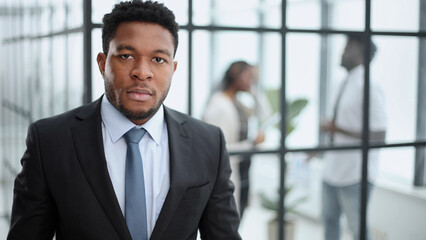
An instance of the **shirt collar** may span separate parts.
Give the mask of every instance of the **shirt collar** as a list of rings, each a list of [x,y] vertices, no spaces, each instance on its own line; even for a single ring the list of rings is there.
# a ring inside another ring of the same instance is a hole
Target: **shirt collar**
[[[363,80],[364,78],[364,65],[362,64],[360,64],[349,71],[348,75],[350,78],[361,79]]]
[[[104,95],[102,99],[101,108],[101,114],[102,120],[105,125],[106,129],[110,136],[113,143],[117,141],[129,130],[134,127],[142,127],[146,130],[157,145],[160,143],[162,134],[163,128],[165,124],[164,113],[163,105],[162,104],[155,114],[144,124],[140,126],[137,126],[126,117],[111,104],[105,95]]]

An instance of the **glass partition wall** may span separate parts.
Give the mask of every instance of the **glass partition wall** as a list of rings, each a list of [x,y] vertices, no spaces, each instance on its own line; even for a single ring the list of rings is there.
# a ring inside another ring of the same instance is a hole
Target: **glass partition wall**
[[[408,2],[381,0],[286,0],[186,0],[182,1],[162,0],[164,4],[173,10],[180,26],[180,43],[176,58],[178,66],[165,104],[200,119],[210,96],[217,88],[227,67],[234,61],[244,60],[258,67],[257,89],[264,95],[271,112],[264,122],[256,124],[267,133],[265,142],[250,151],[229,152],[233,155],[251,154],[250,183],[248,206],[241,220],[240,232],[243,239],[324,239],[323,211],[323,180],[327,172],[326,165],[328,155],[349,153],[356,155],[361,166],[354,175],[361,179],[359,187],[361,206],[356,211],[359,215],[360,239],[367,239],[367,231],[372,239],[422,239],[426,234],[422,226],[408,223],[421,223],[426,210],[425,169],[426,123],[426,44],[426,0],[417,0]],[[0,236],[6,236],[12,198],[13,179],[20,168],[19,160],[25,149],[26,130],[30,123],[44,117],[52,116],[99,98],[103,93],[103,81],[97,68],[96,56],[101,50],[101,22],[103,14],[111,10],[117,0],[1,0],[0,5],[0,75],[1,85],[0,94],[1,214]],[[378,48],[374,57],[365,67],[361,76],[359,94],[350,99],[361,105],[355,118],[346,122],[356,122],[361,130],[357,141],[330,144],[329,137],[320,130],[321,123],[333,117],[334,107],[340,86],[349,75],[341,63],[348,33],[358,35],[365,44],[364,53],[368,53],[373,44]],[[386,114],[386,141],[376,141],[368,134],[376,127],[374,106],[379,105],[373,94],[379,85],[384,99],[383,109]],[[341,227],[342,239],[351,239],[350,221],[342,216]],[[368,174],[374,167],[378,176],[370,192]],[[395,211],[395,205],[405,210],[402,215]],[[341,163],[351,161],[342,156]],[[247,105],[253,104],[247,97]]]
[[[15,1],[1,0],[0,5],[0,37],[1,41],[0,54],[0,79],[1,83],[0,94],[0,159],[1,178],[0,197],[1,220],[0,225],[0,238],[6,239],[13,193],[13,181],[20,168],[20,159],[25,150],[25,141],[28,125],[32,122],[42,118],[55,115],[82,104],[84,88],[83,81],[83,37],[82,0],[68,0],[52,1],[48,0],[28,1]]]

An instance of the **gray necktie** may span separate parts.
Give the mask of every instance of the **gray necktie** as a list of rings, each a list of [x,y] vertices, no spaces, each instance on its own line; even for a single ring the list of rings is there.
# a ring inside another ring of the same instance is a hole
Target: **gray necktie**
[[[127,145],[126,166],[125,175],[125,217],[127,225],[133,240],[148,240],[147,227],[147,219],[146,206],[145,191],[143,167],[141,155],[139,149],[139,142],[147,131],[145,129],[133,128],[124,135]]]

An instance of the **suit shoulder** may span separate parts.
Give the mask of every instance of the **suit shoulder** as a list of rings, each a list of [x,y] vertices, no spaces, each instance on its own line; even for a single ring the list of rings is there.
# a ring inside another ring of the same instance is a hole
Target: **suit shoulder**
[[[100,104],[99,100],[73,109],[72,109],[60,114],[45,118],[40,119],[36,121],[32,124],[39,129],[50,129],[51,131],[55,131],[58,129],[63,129],[72,126],[75,121],[80,118],[82,119],[86,118],[91,117],[89,113],[95,113],[98,107],[100,111]],[[99,116],[101,114],[96,114]]]

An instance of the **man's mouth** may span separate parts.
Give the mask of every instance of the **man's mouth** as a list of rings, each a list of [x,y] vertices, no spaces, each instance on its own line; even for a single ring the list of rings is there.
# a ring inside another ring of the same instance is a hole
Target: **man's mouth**
[[[146,101],[152,97],[152,94],[149,90],[145,89],[132,89],[127,91],[128,96],[133,100],[138,101]]]

